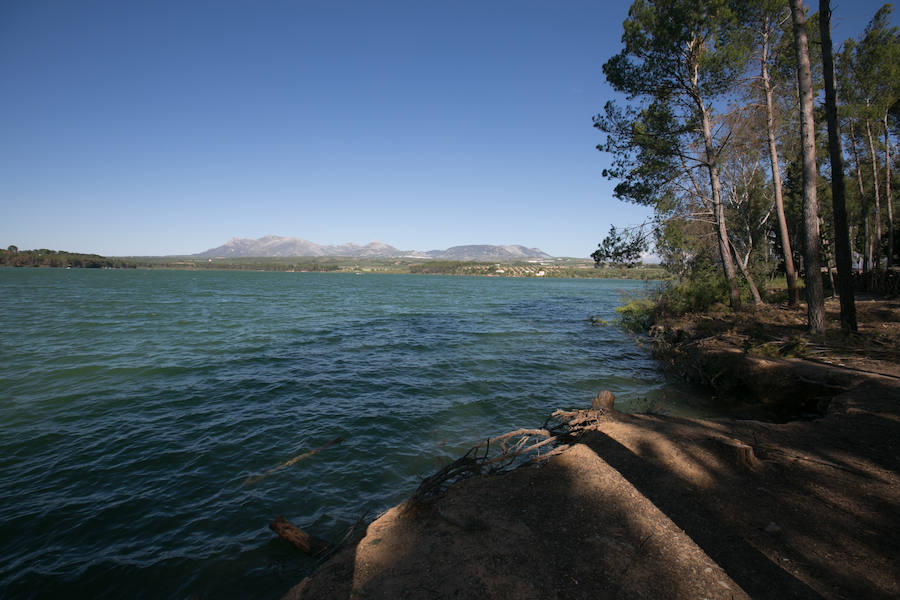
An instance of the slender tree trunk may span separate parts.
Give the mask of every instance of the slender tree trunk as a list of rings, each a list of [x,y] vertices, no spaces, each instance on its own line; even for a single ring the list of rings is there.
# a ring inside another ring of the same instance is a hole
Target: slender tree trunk
[[[810,332],[816,334],[823,333],[825,328],[824,313],[824,294],[821,271],[820,242],[818,223],[816,150],[813,111],[813,94],[805,16],[801,0],[790,0],[794,37],[794,43],[797,66],[801,113],[802,171],[803,187],[803,213],[805,278],[808,309],[808,327]]]
[[[835,261],[838,273],[838,281],[841,311],[841,324],[844,331],[857,331],[856,311],[851,271],[852,265],[849,230],[845,198],[844,168],[837,111],[834,70],[830,24],[831,11],[830,0],[820,0],[819,7],[820,17],[819,21],[822,44],[822,53],[825,90],[825,104],[832,179],[832,192],[834,219]]]
[[[865,228],[864,235],[866,243],[863,272],[869,272],[872,270],[873,258],[873,246],[871,232],[870,216],[866,210],[863,215]]]
[[[864,227],[863,262],[863,271],[868,272],[871,268],[872,260],[871,241],[871,237],[868,213],[868,204],[865,194],[863,180],[861,170],[861,164],[858,150],[858,146],[854,132],[853,119],[849,120],[850,128],[850,141],[856,167],[856,171],[860,198],[860,205],[861,217]]]
[[[735,310],[739,309],[741,304],[736,272],[731,256],[729,239],[726,226],[724,207],[721,198],[721,185],[715,160],[715,154],[712,146],[709,116],[707,110],[702,110],[702,120],[707,162],[712,193],[717,236],[725,276],[729,286],[730,306]]]
[[[892,162],[890,150],[890,142],[888,124],[888,114],[886,110],[883,119],[885,151],[885,178],[886,200],[888,216],[888,240],[887,267],[891,268],[893,265],[894,239],[894,229],[892,203]]]
[[[828,274],[829,282],[831,289],[831,293],[830,297],[834,298],[837,293],[837,288],[835,283],[833,269],[831,265],[831,260],[826,258],[826,270]]]
[[[730,305],[734,310],[738,310],[741,304],[736,272],[731,256],[730,243],[727,231],[724,208],[721,197],[721,184],[719,178],[716,155],[712,142],[712,138],[709,109],[705,104],[698,88],[699,74],[699,65],[695,62],[689,66],[692,72],[692,95],[701,117],[706,163],[709,175],[717,238],[724,274],[729,286]]]
[[[790,305],[797,305],[800,301],[799,291],[787,224],[784,209],[781,178],[775,134],[775,125],[773,91],[767,65],[768,57],[768,19],[764,26],[761,72],[765,92],[767,133],[773,185],[779,236],[783,252]]]
[[[737,250],[729,239],[729,244],[733,250],[735,259],[742,274],[749,286],[754,302],[755,306],[761,306],[763,302],[762,298],[749,270],[748,264],[749,260],[749,252],[746,259],[742,260]]]
[[[873,266],[875,270],[880,269],[881,239],[882,234],[881,225],[880,198],[878,175],[877,160],[872,132],[869,119],[867,116],[865,120],[867,138],[870,151],[870,157],[872,161],[873,183],[875,205],[874,210],[875,217],[874,224],[874,258]]]

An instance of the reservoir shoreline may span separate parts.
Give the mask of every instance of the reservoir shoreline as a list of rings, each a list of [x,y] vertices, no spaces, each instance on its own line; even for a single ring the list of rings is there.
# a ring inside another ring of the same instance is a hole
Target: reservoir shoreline
[[[896,357],[842,357],[840,366],[819,355],[814,359],[752,355],[742,342],[695,331],[707,314],[660,325],[655,334],[658,355],[683,373],[715,374],[723,395],[740,388],[768,403],[795,401],[790,410],[820,408],[820,415],[782,423],[729,419],[700,419],[599,410],[575,443],[548,461],[499,475],[479,476],[455,484],[431,509],[409,514],[400,504],[370,524],[364,537],[321,566],[284,596],[285,600],[359,597],[386,598],[404,594],[410,597],[625,598],[671,598],[896,597],[900,591],[895,564],[900,548],[893,532],[900,531],[900,452],[900,373]],[[868,311],[900,310],[894,302],[862,307]],[[780,387],[782,393],[759,394]],[[762,383],[748,388],[750,378]]]

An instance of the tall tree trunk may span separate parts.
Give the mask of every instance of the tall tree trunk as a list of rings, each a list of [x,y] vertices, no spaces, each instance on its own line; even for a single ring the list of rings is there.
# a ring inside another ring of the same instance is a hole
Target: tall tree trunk
[[[885,176],[886,200],[888,216],[888,239],[887,268],[893,267],[894,238],[894,229],[892,203],[892,177],[891,173],[892,169],[892,162],[890,150],[890,141],[888,125],[888,114],[886,110],[883,119],[885,151]]]
[[[841,311],[841,324],[844,331],[857,331],[856,311],[851,271],[852,265],[849,230],[845,198],[844,168],[837,111],[830,25],[831,10],[829,0],[820,0],[819,7],[820,17],[819,22],[822,44],[822,54],[825,91],[825,104],[832,179],[832,192],[834,219],[835,261],[838,273],[838,281]]]
[[[880,198],[878,177],[877,158],[869,119],[867,116],[865,120],[867,138],[872,162],[874,198],[875,203],[874,212],[875,216],[874,223],[874,247],[873,266],[875,270],[880,269],[881,241],[882,232],[881,226]]]
[[[790,305],[797,305],[800,301],[799,291],[787,224],[784,209],[781,178],[775,134],[775,125],[773,91],[767,65],[768,57],[768,18],[764,25],[761,67],[761,74],[765,92],[767,133],[773,185],[779,236],[783,252]]]
[[[865,194],[857,141],[855,136],[853,119],[849,120],[850,128],[850,141],[855,163],[860,199],[860,204],[861,220],[864,226],[863,263],[863,271],[867,272],[871,269],[872,259],[872,249],[870,228],[868,210],[868,204]]]
[[[818,223],[816,150],[813,111],[813,94],[805,16],[801,0],[790,0],[794,37],[794,43],[797,66],[801,113],[801,132],[802,154],[804,254],[805,276],[808,310],[808,327],[810,332],[816,334],[823,333],[825,328],[824,313],[824,294],[821,271],[820,242]]]

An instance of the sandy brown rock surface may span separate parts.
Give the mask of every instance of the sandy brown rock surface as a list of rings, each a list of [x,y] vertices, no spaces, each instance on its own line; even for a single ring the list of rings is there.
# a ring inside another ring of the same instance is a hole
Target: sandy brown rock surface
[[[587,445],[577,444],[541,468],[521,469],[498,476],[469,479],[455,486],[428,511],[410,518],[396,507],[371,524],[363,540],[328,563],[292,597],[309,598],[660,598],[664,597],[747,598],[725,572],[651,502]]]

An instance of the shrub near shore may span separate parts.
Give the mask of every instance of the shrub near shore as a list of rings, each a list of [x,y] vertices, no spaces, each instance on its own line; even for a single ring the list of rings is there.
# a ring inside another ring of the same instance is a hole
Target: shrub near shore
[[[714,308],[718,310],[727,310],[728,294],[728,285],[724,278],[708,271],[700,271],[677,283],[668,282],[652,291],[646,296],[633,299],[616,309],[620,324],[627,330],[638,333],[645,333],[662,317],[704,312]]]

